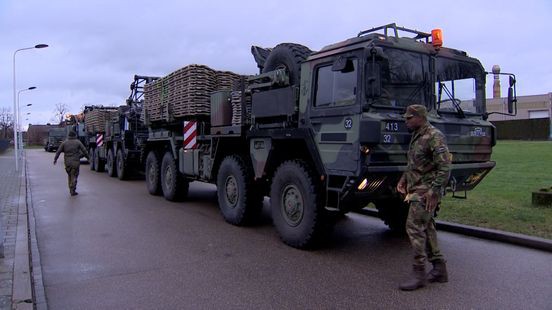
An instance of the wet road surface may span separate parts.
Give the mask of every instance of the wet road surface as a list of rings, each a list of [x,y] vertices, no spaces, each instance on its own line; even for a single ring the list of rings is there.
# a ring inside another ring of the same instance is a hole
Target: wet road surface
[[[82,165],[76,197],[69,197],[62,161],[52,166],[53,154],[31,149],[27,154],[29,176],[46,297],[50,309],[369,309],[377,308],[410,309],[552,309],[552,255],[546,252],[443,232],[439,232],[440,245],[448,261],[450,283],[434,284],[415,292],[400,292],[397,287],[410,270],[410,247],[407,239],[389,234],[385,225],[377,219],[354,214],[350,214],[338,223],[331,238],[323,248],[311,252],[293,249],[281,243],[272,225],[266,199],[262,222],[254,227],[237,227],[227,224],[219,213],[214,186],[195,182],[191,184],[189,201],[179,203],[168,202],[161,197],[149,195],[143,180],[122,181],[90,170],[88,165]]]

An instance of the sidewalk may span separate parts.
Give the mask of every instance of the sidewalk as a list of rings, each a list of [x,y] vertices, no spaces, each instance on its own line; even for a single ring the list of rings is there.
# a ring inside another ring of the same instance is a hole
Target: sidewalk
[[[5,258],[0,258],[0,310],[9,309],[33,309],[33,298],[36,303],[36,309],[46,309],[46,305],[40,267],[32,272],[30,247],[36,247],[36,238],[34,237],[33,216],[28,217],[27,201],[30,197],[27,193],[25,166],[24,158],[20,163],[19,171],[15,171],[15,157],[12,148],[0,154],[0,207],[2,218],[0,230],[0,238],[4,238],[4,252]],[[33,288],[33,275],[39,282]]]

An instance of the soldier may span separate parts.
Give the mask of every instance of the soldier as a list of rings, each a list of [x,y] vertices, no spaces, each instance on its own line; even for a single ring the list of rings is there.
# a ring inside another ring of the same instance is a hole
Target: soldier
[[[405,201],[409,203],[409,211],[406,224],[406,229],[414,253],[413,277],[400,285],[400,290],[414,290],[425,286],[427,281],[444,283],[448,281],[446,262],[438,247],[435,225],[434,216],[448,179],[451,162],[451,157],[443,134],[429,123],[427,119],[427,108],[422,105],[410,105],[404,115],[406,127],[413,133],[408,152],[408,164],[407,169],[401,177],[397,185],[397,191],[405,196]],[[425,264],[428,259],[434,267],[429,274],[425,274]]]
[[[89,160],[89,156],[87,151],[83,144],[78,140],[76,138],[76,134],[74,131],[70,131],[67,139],[59,147],[55,155],[53,163],[55,165],[59,156],[61,152],[64,152],[64,157],[65,169],[67,173],[68,177],[68,184],[71,196],[74,196],[78,194],[76,191],[77,179],[79,174],[80,162],[80,157],[85,157]]]

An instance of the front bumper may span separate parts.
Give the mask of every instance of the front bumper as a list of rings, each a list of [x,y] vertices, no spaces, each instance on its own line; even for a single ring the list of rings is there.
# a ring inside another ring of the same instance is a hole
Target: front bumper
[[[356,184],[356,193],[360,195],[379,195],[377,193],[393,191],[399,178],[406,169],[406,166],[367,166]],[[477,186],[481,181],[497,164],[493,161],[476,163],[460,163],[452,164],[450,177],[447,186],[447,191],[466,191],[471,190]]]

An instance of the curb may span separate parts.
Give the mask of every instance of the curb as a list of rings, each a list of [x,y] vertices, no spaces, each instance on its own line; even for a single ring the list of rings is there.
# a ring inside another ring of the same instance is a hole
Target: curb
[[[34,310],[48,310],[46,299],[45,291],[43,283],[42,271],[41,266],[37,240],[36,236],[35,221],[32,197],[31,185],[29,177],[27,173],[27,164],[25,160],[25,178],[28,216],[29,234],[29,239],[31,272],[32,278],[31,277],[33,293]]]
[[[26,158],[23,158],[23,162],[19,176],[20,180],[20,185],[18,203],[16,236],[13,281],[12,309],[27,309],[46,310],[47,306],[42,278],[42,273],[36,237],[34,213],[32,207],[32,198],[29,180],[27,173],[27,165]]]
[[[552,252],[552,240],[520,234],[507,232],[491,229],[465,225],[441,221],[436,221],[437,228],[441,230],[464,235],[490,240],[502,242],[550,252]],[[379,217],[377,210],[369,209],[362,209],[354,212],[361,214],[375,217]]]
[[[31,282],[32,281],[29,260],[30,262],[29,249],[29,237],[28,233],[29,229],[28,224],[26,197],[25,167],[24,169],[24,165],[19,173],[20,183],[18,203],[17,216],[14,265],[13,280],[12,309],[33,309],[33,296]]]

